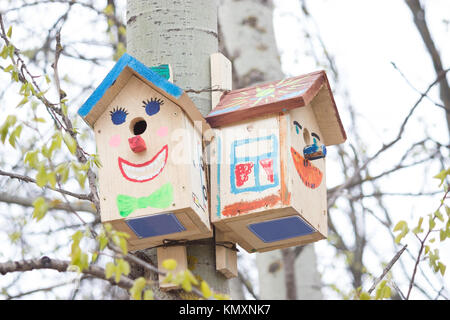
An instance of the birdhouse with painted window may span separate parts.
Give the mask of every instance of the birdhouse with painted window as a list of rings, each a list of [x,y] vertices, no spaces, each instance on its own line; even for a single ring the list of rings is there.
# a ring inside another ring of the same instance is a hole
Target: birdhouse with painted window
[[[162,244],[164,240],[189,240],[212,237],[208,210],[207,187],[203,158],[203,132],[210,128],[194,104],[183,90],[169,81],[170,73],[167,65],[154,68],[149,68],[128,54],[124,54],[93,93],[77,112],[94,131],[99,158],[102,165],[98,172],[101,219],[103,223],[111,223],[117,230],[126,232],[130,235],[129,242],[129,250],[143,249]]]
[[[309,243],[327,238],[327,206],[325,160],[327,153],[327,146],[343,143],[346,137],[325,72],[320,71],[309,74],[247,88],[225,92],[216,106],[206,117],[208,123],[215,129],[215,137],[211,143],[211,221],[227,238],[237,243],[249,252],[261,252]]]

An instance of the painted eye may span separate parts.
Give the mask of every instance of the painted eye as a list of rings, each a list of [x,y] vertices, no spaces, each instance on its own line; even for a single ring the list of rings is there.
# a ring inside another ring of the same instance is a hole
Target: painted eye
[[[295,127],[296,133],[299,134],[301,129],[302,129],[302,127],[297,121],[293,121],[293,123]]]
[[[126,117],[128,114],[128,113],[125,108],[119,107],[121,108],[117,107],[110,111],[110,113],[112,122],[116,125],[119,125],[125,122],[126,118]]]
[[[318,140],[312,139],[315,140],[317,143],[317,140],[320,141],[320,138],[316,133],[312,132],[311,135],[312,137],[317,139]]]
[[[150,116],[154,115],[160,111],[160,106],[164,103],[161,99],[153,98],[149,99],[151,100],[141,101],[143,102],[143,106],[145,109],[146,113]]]

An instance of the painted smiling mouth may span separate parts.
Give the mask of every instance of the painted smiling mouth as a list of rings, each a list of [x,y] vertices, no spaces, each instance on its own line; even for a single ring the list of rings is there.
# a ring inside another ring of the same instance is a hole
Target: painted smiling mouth
[[[308,160],[301,156],[295,149],[291,147],[291,152],[295,167],[304,185],[312,189],[316,188],[322,183],[323,173]]]
[[[118,159],[119,168],[124,178],[130,181],[135,182],[144,182],[152,180],[160,174],[164,168],[166,164],[168,156],[168,145],[165,145],[152,159],[144,163],[138,164],[134,164],[120,157]]]

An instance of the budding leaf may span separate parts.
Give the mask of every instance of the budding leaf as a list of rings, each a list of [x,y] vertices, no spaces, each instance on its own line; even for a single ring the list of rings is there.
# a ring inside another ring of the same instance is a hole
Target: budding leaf
[[[48,205],[43,197],[39,197],[33,202],[33,206],[34,208],[32,217],[36,219],[38,221],[42,219],[45,215],[48,210]]]
[[[66,133],[63,134],[63,139],[70,152],[73,154],[75,154],[77,146],[77,144],[75,140],[70,134],[66,132]]]
[[[162,265],[165,269],[169,270],[173,270],[177,267],[177,263],[176,260],[172,259],[167,259],[163,261]]]
[[[201,284],[201,291],[204,297],[207,299],[212,296],[212,292],[211,291],[208,284],[204,281],[202,281]]]
[[[144,295],[144,300],[152,300],[154,299],[153,292],[152,290],[145,290]]]
[[[113,262],[109,262],[106,264],[105,271],[105,275],[107,279],[111,278],[115,271],[116,267]]]

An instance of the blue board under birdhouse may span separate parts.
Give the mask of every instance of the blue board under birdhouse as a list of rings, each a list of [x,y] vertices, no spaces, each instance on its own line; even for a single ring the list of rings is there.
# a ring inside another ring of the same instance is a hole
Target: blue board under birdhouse
[[[177,218],[173,213],[167,213],[165,214],[160,214],[126,220],[127,224],[139,238],[144,238],[153,237],[185,231],[186,229]]]
[[[313,228],[298,216],[292,216],[261,222],[248,225],[248,229],[256,235],[260,239],[265,243],[269,243],[283,240],[296,237],[303,236],[310,234],[316,231]]]

